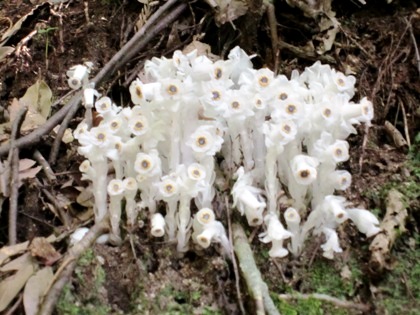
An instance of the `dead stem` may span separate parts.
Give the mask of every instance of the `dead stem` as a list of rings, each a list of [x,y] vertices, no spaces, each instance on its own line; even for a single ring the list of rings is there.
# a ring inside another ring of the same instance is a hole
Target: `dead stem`
[[[35,177],[35,181],[41,190],[42,192],[46,197],[53,205],[58,213],[60,219],[66,228],[69,228],[71,224],[71,218],[66,211],[60,204],[60,203],[55,196],[46,189],[44,188],[42,183],[36,178]]]
[[[35,150],[33,156],[36,161],[40,164],[43,170],[45,175],[50,183],[55,182],[56,180],[56,176],[52,170],[49,164],[38,150]]]
[[[19,179],[19,149],[16,144],[16,140],[19,138],[20,130],[28,109],[27,107],[22,107],[17,114],[13,123],[11,133],[9,159],[8,159],[11,171],[10,188],[10,199],[8,229],[8,233],[9,245],[13,245],[16,244],[17,238],[17,234],[16,225],[18,209],[18,201]]]
[[[362,172],[363,164],[365,153],[366,148],[368,140],[369,130],[369,126],[367,125],[365,125],[364,130],[365,130],[364,134],[363,139],[361,150],[362,150],[359,160],[359,176]]]
[[[419,78],[420,76],[420,55],[415,36],[413,32],[411,22],[411,17],[409,22],[406,18],[403,19],[406,21],[410,34],[410,36],[413,42],[414,50],[415,48],[415,54],[417,63],[417,67],[419,74]]]
[[[249,244],[245,233],[240,224],[233,224],[232,231],[233,232],[234,248],[242,273],[248,288],[249,293],[254,300],[256,309],[255,315],[261,315],[266,313],[270,315],[280,315],[269,294],[269,291],[267,285],[263,280],[260,272],[255,262],[252,251]]]
[[[109,224],[107,219],[93,225],[83,239],[70,248],[64,258],[62,263],[57,271],[44,299],[40,304],[41,308],[38,315],[50,315],[53,311],[57,301],[65,284],[68,283],[80,257],[85,251],[91,247],[98,237],[105,233],[108,229]]]
[[[274,73],[278,75],[278,69],[280,61],[280,53],[279,40],[277,30],[277,21],[275,13],[275,8],[272,2],[268,1],[265,1],[267,16],[270,29],[271,38],[272,42],[273,57],[274,67]]]
[[[280,294],[278,297],[281,299],[289,300],[296,299],[315,299],[328,302],[333,304],[336,306],[344,308],[351,308],[356,309],[363,312],[367,312],[370,310],[370,306],[365,304],[357,303],[355,303],[343,300],[324,294],[312,293],[314,294],[308,294],[294,293],[292,294]]]
[[[225,204],[227,217],[229,238],[230,245],[232,249],[230,254],[231,254],[232,259],[231,259],[234,270],[235,277],[235,281],[237,296],[239,306],[241,313],[241,314],[245,315],[246,313],[241,295],[240,286],[240,277],[237,264],[236,261],[233,250],[233,241],[232,228],[230,210],[229,199],[227,195],[225,197]]]

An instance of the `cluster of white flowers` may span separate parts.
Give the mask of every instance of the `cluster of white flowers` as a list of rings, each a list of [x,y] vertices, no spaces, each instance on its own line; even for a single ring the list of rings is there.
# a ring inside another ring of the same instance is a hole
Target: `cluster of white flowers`
[[[349,208],[344,197],[334,196],[334,190],[347,190],[352,180],[349,172],[337,169],[337,165],[349,159],[349,146],[345,139],[352,133],[356,133],[354,124],[369,123],[373,117],[373,104],[364,97],[359,103],[350,102],[353,96],[355,79],[318,62],[301,73],[294,71],[289,79],[282,75],[276,76],[270,69],[253,70],[250,56],[238,47],[231,51],[226,61],[220,60],[215,62],[194,52],[186,54],[176,50],[172,59],[155,58],[145,63],[145,79],[135,79],[129,89],[134,107],[118,107],[107,96],[91,101],[99,93],[85,85],[85,107],[88,112],[93,105],[102,120],[99,125],[91,128],[87,122],[82,122],[73,134],[80,144],[79,151],[87,160],[79,166],[84,178],[91,181],[95,202],[95,220],[101,220],[108,212],[111,222],[111,240],[119,241],[121,212],[125,211],[129,228],[135,224],[139,211],[148,211],[151,221],[151,235],[158,237],[166,236],[171,241],[176,241],[178,251],[188,250],[190,235],[196,244],[206,249],[213,242],[219,242],[225,250],[229,250],[225,229],[211,209],[216,192],[214,186],[218,176],[237,179],[231,190],[234,205],[252,226],[264,225],[265,232],[259,235],[262,242],[272,242],[271,257],[285,257],[289,251],[299,256],[307,236],[324,234],[326,241],[322,246],[325,258],[333,258],[333,252],[341,252],[336,227],[349,218],[368,237],[379,232],[378,221],[368,210]],[[278,199],[281,190],[287,190],[292,201],[291,206],[282,214]],[[166,210],[163,216],[159,204],[166,204]],[[191,208],[199,210],[194,216],[191,212]]]

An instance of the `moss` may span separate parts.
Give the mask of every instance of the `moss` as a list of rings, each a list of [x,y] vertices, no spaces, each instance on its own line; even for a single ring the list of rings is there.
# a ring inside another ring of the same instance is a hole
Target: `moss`
[[[418,249],[420,245],[420,235],[415,233],[413,238],[411,238],[411,247],[406,245],[402,244],[403,240],[396,244],[396,248],[399,248],[399,252],[394,254],[397,260],[395,268],[385,276],[385,280],[380,283],[377,288],[379,293],[374,301],[379,313],[386,313],[390,315],[397,314],[401,314],[412,315],[419,314],[420,304],[418,298],[420,295],[420,282],[417,280],[420,279],[420,252]]]
[[[111,308],[106,302],[103,296],[103,292],[99,292],[103,287],[106,280],[106,275],[105,271],[100,264],[96,261],[94,252],[91,248],[83,254],[79,260],[75,270],[75,285],[66,285],[64,288],[57,305],[57,314],[74,315],[78,314],[91,315],[102,315],[110,314]]]
[[[334,266],[332,262],[321,259],[313,263],[309,270],[308,270],[301,288],[302,292],[307,293],[319,293],[331,295],[338,298],[352,297],[354,295],[357,285],[357,277],[361,275],[361,271],[358,267],[355,261],[349,261],[349,266],[351,273],[350,279],[343,279],[340,275],[340,271]]]
[[[342,309],[338,308],[331,304],[314,298],[304,299],[299,299],[287,301],[281,300],[275,295],[272,295],[273,300],[275,303],[279,311],[283,315],[326,315],[330,314],[339,315],[348,315],[353,313],[346,309]]]

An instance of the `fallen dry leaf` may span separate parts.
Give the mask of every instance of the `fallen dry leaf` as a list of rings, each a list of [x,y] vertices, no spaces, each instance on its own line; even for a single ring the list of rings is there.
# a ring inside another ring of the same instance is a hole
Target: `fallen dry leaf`
[[[246,14],[248,10],[247,5],[245,1],[235,0],[205,0],[212,8],[216,10],[215,17],[216,22],[219,26],[224,24],[228,22],[232,22],[239,17]]]
[[[22,107],[27,106],[28,110],[21,128],[23,132],[32,130],[37,128],[45,123],[49,115],[51,110],[52,100],[52,92],[46,83],[42,80],[37,80],[32,86],[28,88],[24,96],[18,100],[15,97],[9,107],[10,117],[10,121],[13,122]]]
[[[1,247],[0,250],[0,266],[9,258],[14,256],[23,252],[28,248],[29,242],[30,241],[28,241],[14,245]]]
[[[52,282],[54,275],[51,267],[45,267],[29,278],[26,284],[24,289],[23,302],[26,315],[35,315],[37,314],[40,302],[44,296],[49,287]]]
[[[32,276],[36,269],[37,265],[28,253],[17,258],[6,265],[0,269],[0,271],[12,271],[17,270],[17,272],[3,280],[0,284],[0,312],[4,311],[13,300],[19,293],[24,286],[28,279]]]

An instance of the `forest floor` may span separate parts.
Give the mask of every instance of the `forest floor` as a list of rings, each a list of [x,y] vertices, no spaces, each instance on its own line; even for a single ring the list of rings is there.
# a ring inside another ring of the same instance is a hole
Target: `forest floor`
[[[175,22],[154,36],[144,49],[98,87],[102,94],[111,96],[120,105],[129,106],[128,86],[142,68],[144,61],[155,56],[172,56],[173,51],[186,48],[193,40],[210,45],[212,54],[225,58],[230,49],[239,44],[248,54],[255,54],[254,68],[268,67],[289,77],[293,69],[301,70],[319,60],[357,79],[355,101],[366,95],[374,104],[375,117],[370,128],[358,127],[358,134],[350,136],[350,160],[341,166],[353,174],[352,185],[344,194],[352,204],[369,209],[382,220],[386,215],[393,224],[386,234],[387,242],[380,260],[376,259],[370,246],[372,238],[367,239],[348,223],[339,230],[343,252],[332,260],[325,259],[320,249],[323,239],[310,239],[301,257],[269,258],[269,246],[258,241],[257,234],[264,230],[246,228],[257,265],[280,314],[420,314],[420,183],[420,78],[420,59],[417,45],[420,41],[420,10],[415,1],[367,1],[366,6],[356,0],[333,1],[331,10],[310,16],[282,1],[276,1],[273,8],[277,22],[274,26],[279,38],[277,54],[273,49],[273,29],[264,4],[254,0],[240,15],[240,2],[235,2],[223,12],[214,11],[205,1],[191,2]],[[10,140],[12,118],[17,116],[16,103],[37,80],[44,81],[38,87],[54,101],[45,115],[41,109],[21,130],[22,135],[29,134],[44,124],[46,119],[65,105],[71,97],[65,72],[72,66],[88,61],[93,63],[92,75],[96,75],[162,4],[157,1],[112,0],[70,1],[11,0],[0,2],[0,139],[2,147]],[[232,262],[222,257],[216,247],[179,255],[171,244],[153,240],[140,226],[129,233],[120,247],[94,244],[81,256],[54,309],[56,314],[240,314],[242,302],[250,315],[254,313],[254,307],[243,280],[237,281]],[[61,144],[56,161],[51,165],[55,178],[50,180],[34,161],[35,148],[47,160],[57,133],[51,132],[42,136],[40,142],[20,148],[22,183],[18,195],[17,242],[22,248],[8,248],[8,220],[11,202],[4,188],[9,182],[3,178],[0,184],[0,291],[10,287],[10,298],[0,297],[0,307],[10,314],[24,314],[23,299],[29,290],[21,290],[28,277],[16,288],[9,283],[11,271],[3,266],[13,258],[31,256],[33,272],[47,266],[56,273],[68,248],[68,235],[78,227],[92,225],[92,211],[78,194],[87,183],[81,180],[79,165],[83,158],[77,154],[77,141]],[[49,255],[32,240],[55,235]],[[73,131],[84,115],[80,109],[68,125]],[[331,18],[340,24],[335,27],[327,23]],[[7,166],[7,154],[2,153],[2,162]],[[402,195],[391,194],[397,189]]]

